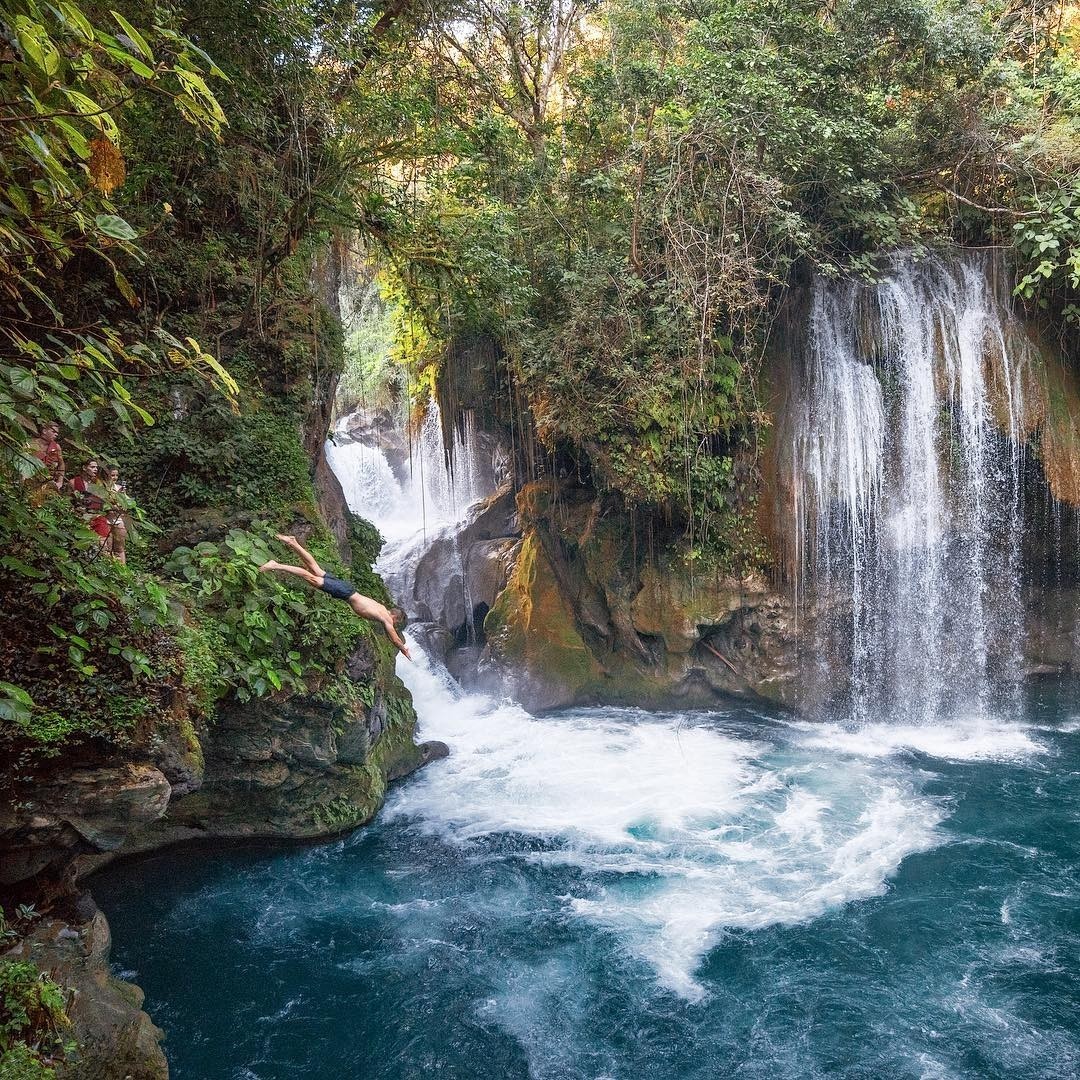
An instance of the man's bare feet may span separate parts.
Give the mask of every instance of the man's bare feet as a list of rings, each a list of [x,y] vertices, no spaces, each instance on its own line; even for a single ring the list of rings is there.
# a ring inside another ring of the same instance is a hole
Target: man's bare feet
[[[276,539],[290,547],[294,547],[299,545],[299,542],[296,537],[290,534],[275,534]]]
[[[278,564],[273,560],[271,560],[266,562],[258,567],[258,572],[267,572],[276,569]]]

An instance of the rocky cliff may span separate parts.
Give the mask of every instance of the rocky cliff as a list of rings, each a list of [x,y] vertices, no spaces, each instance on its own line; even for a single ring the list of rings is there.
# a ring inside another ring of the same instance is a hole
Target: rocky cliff
[[[483,622],[486,650],[480,663],[498,670],[528,707],[545,710],[571,704],[609,702],[664,707],[705,707],[733,697],[787,701],[795,674],[795,644],[790,603],[758,576],[696,575],[674,557],[650,558],[634,532],[628,515],[605,505],[593,492],[547,483],[528,484],[516,495],[521,538],[509,561],[507,580]]]
[[[10,918],[20,905],[30,905],[29,914],[14,921],[17,937],[4,943],[8,960],[29,957],[67,993],[71,1039],[79,1049],[58,1067],[58,1075],[105,1080],[167,1077],[157,1029],[141,1008],[142,992],[110,975],[108,925],[87,892],[83,877],[107,861],[181,841],[260,838],[286,841],[333,836],[369,821],[381,806],[389,784],[446,751],[441,745],[415,745],[412,697],[395,673],[396,649],[327,598],[301,590],[280,596],[287,623],[279,626],[279,647],[260,637],[262,612],[243,603],[243,581],[255,571],[249,552],[229,550],[237,535],[248,536],[260,516],[323,547],[363,590],[390,599],[370,567],[378,546],[371,529],[352,516],[322,450],[337,376],[332,365],[317,366],[310,380],[302,370],[275,395],[247,396],[241,414],[221,421],[214,402],[179,401],[150,437],[132,449],[127,469],[136,491],[158,492],[159,519],[168,524],[132,585],[174,607],[188,603],[181,625],[161,626],[143,635],[150,672],[133,679],[118,656],[117,683],[89,682],[102,698],[101,720],[45,744],[22,740],[18,726],[3,732],[13,754],[0,773],[0,902]],[[247,474],[272,473],[272,496],[249,485],[222,490],[209,475],[193,495],[169,482],[192,483],[182,464],[199,447],[216,454],[224,439],[235,440]],[[167,571],[179,545],[194,559],[201,544],[223,575],[242,573],[232,594],[215,592],[207,608],[199,575],[190,589]],[[302,684],[260,688],[238,668],[242,663],[280,664],[288,648]],[[57,724],[65,721],[64,663],[48,671],[52,696],[30,684],[36,701],[54,701]],[[240,654],[241,638],[222,636],[239,617],[252,621],[251,650]],[[104,638],[89,619],[86,649],[108,656]],[[22,633],[32,612],[4,603]],[[120,604],[106,595],[102,605],[116,626]],[[63,589],[50,618],[59,621],[67,603]],[[275,371],[282,358],[274,352],[265,367]],[[255,574],[258,587],[277,587]]]

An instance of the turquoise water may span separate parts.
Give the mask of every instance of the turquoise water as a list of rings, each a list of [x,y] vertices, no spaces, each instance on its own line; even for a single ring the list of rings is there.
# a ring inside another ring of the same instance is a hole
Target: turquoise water
[[[90,887],[114,928],[114,965],[145,988],[150,1014],[164,1030],[173,1076],[182,1080],[281,1080],[289,1078],[603,1078],[1076,1077],[1080,1070],[1080,690],[1059,686],[1036,689],[1024,719],[969,719],[934,729],[803,724],[750,711],[661,715],[614,709],[579,710],[537,720],[510,704],[457,694],[424,662],[410,677],[427,736],[447,738],[454,756],[400,785],[377,825],[322,847],[168,852],[100,873]]]

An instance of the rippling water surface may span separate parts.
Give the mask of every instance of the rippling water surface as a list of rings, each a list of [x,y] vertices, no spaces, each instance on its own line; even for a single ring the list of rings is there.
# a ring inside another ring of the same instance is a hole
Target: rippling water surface
[[[116,967],[140,983],[179,1080],[282,1080],[286,1078],[578,1078],[1069,1077],[1080,1075],[1080,690],[1045,686],[1033,693],[1025,718],[965,719],[932,728],[822,726],[746,710],[668,715],[599,707],[535,719],[514,705],[458,694],[422,659],[409,674],[425,736],[450,742],[453,756],[398,786],[378,824],[336,843],[294,849],[169,852],[101,873],[91,887],[114,927]]]

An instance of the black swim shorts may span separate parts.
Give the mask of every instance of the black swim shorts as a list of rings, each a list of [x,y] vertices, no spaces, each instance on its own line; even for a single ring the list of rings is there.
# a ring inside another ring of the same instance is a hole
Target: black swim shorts
[[[326,573],[320,588],[334,598],[347,601],[353,595],[358,591],[350,583]]]

